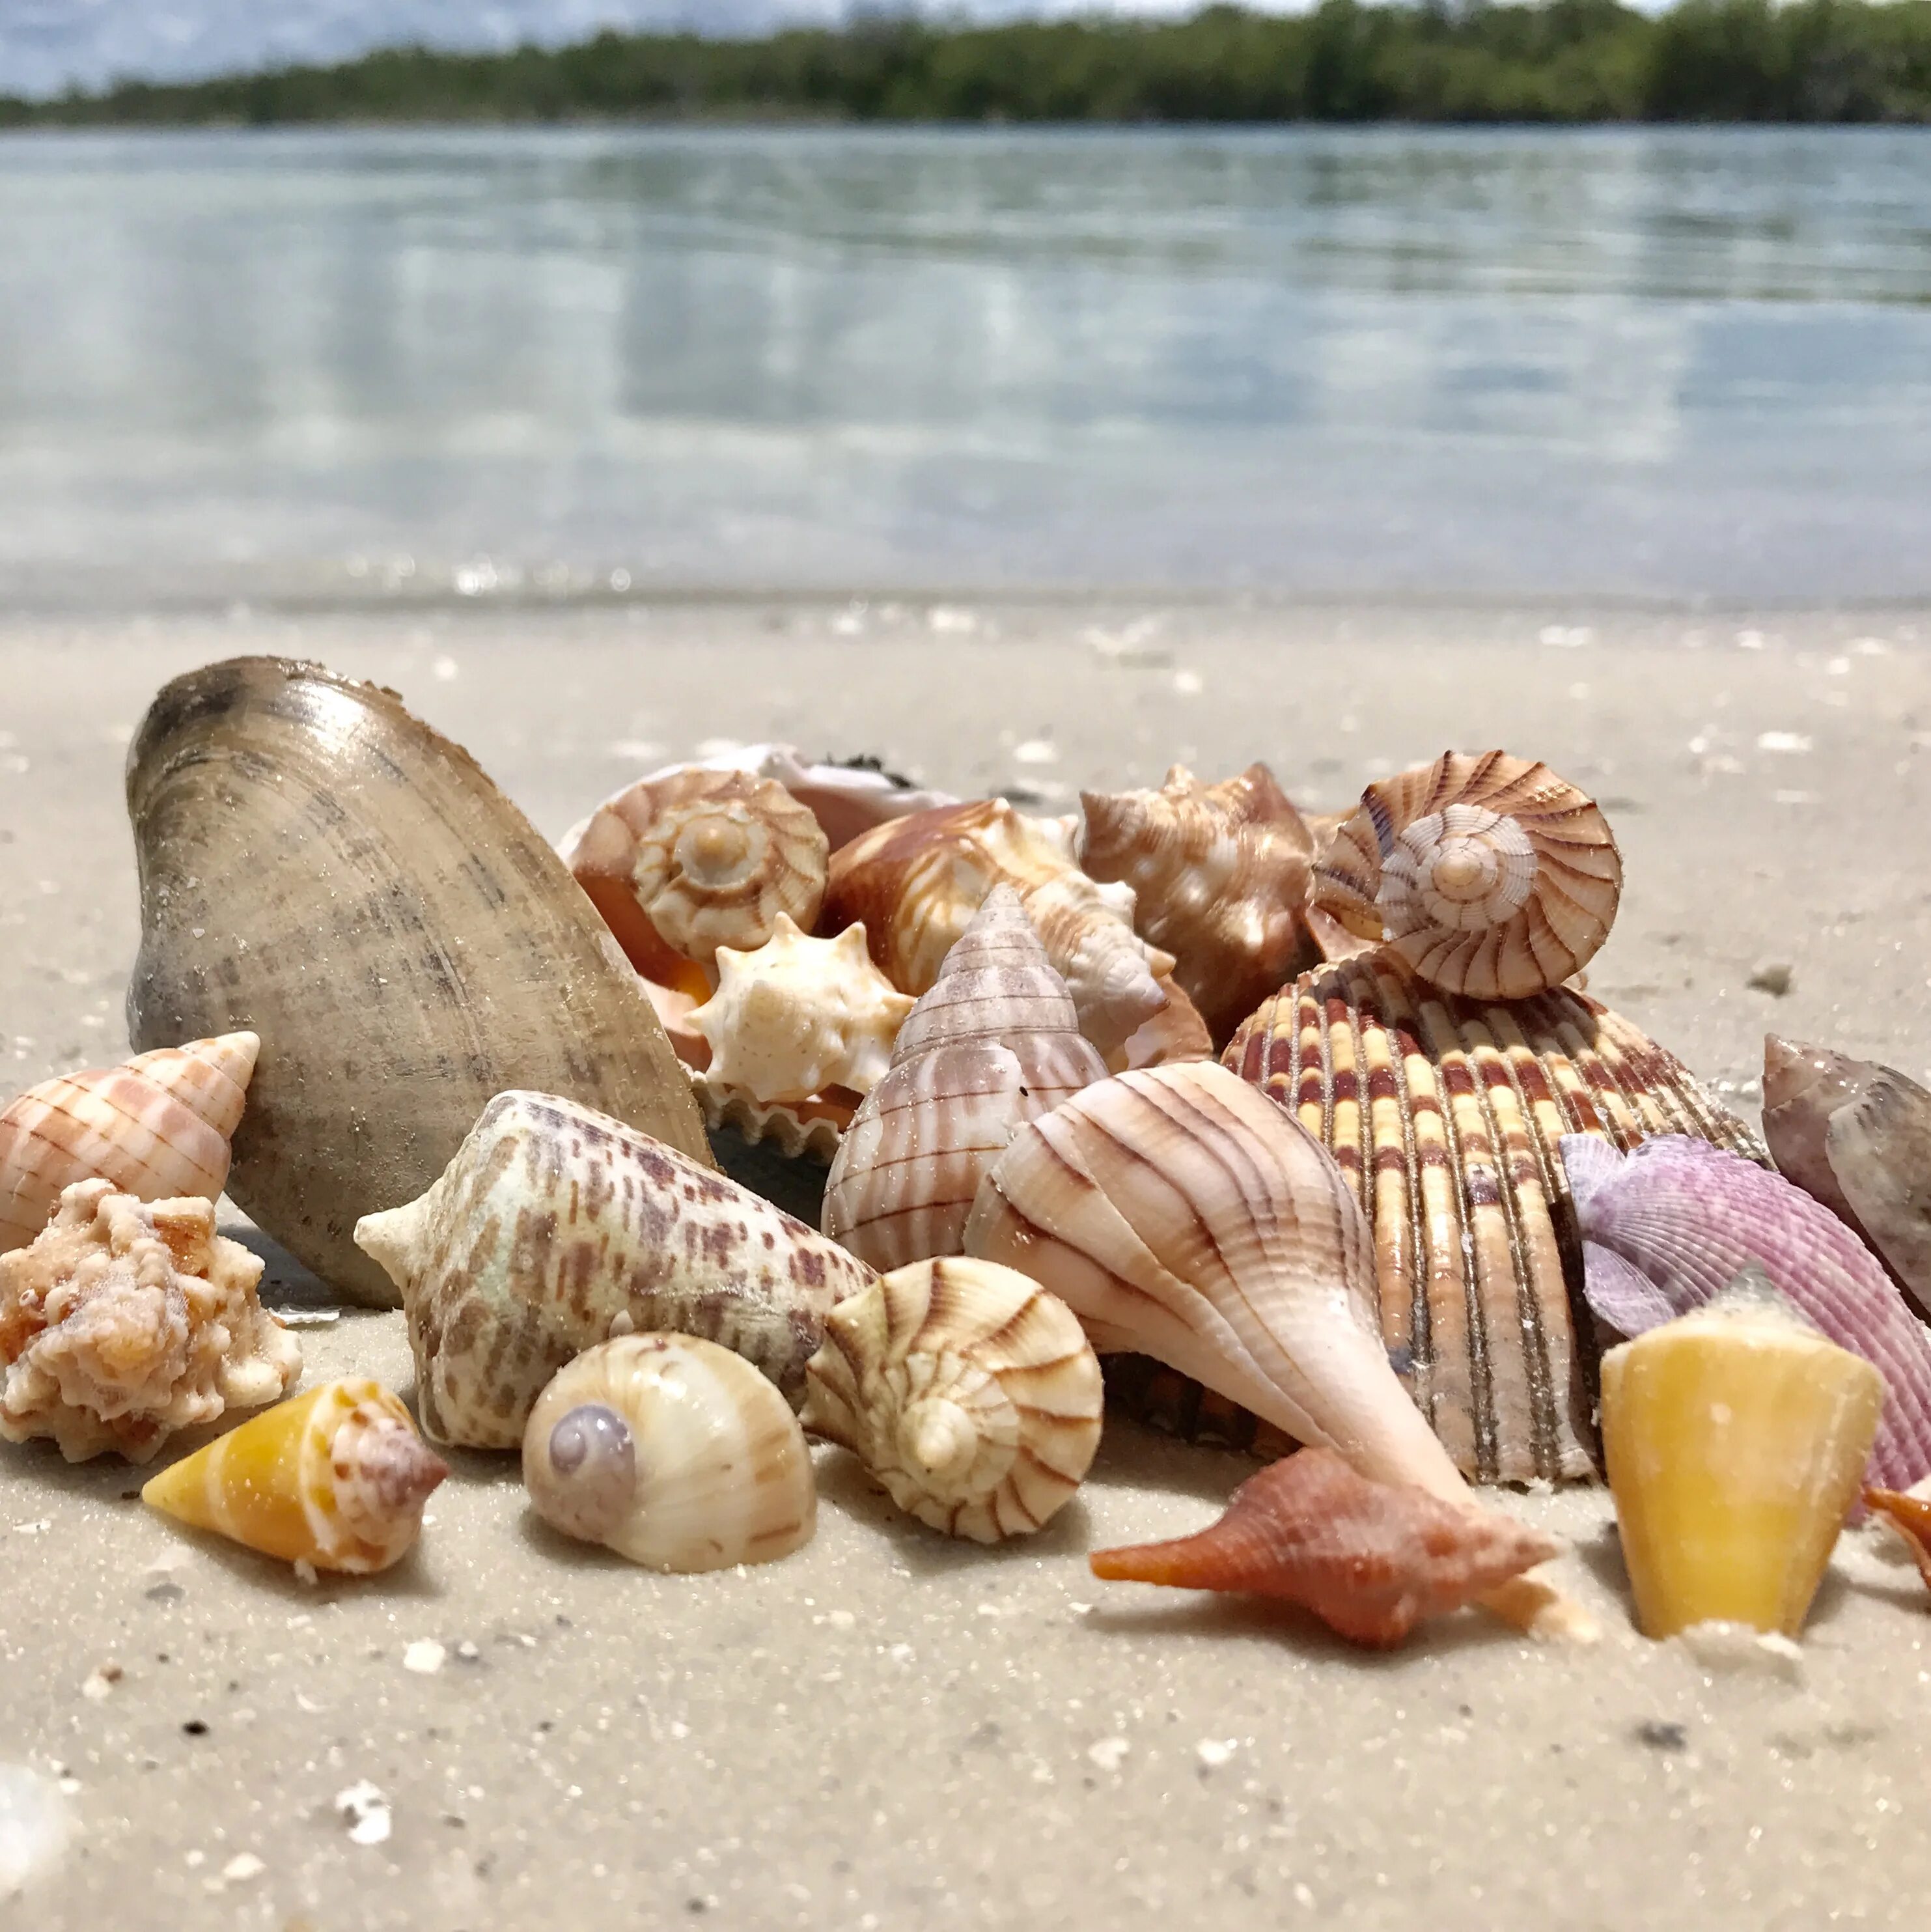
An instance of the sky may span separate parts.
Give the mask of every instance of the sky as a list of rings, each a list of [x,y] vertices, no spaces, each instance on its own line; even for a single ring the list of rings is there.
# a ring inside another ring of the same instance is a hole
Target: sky
[[[758,33],[786,23],[834,24],[856,8],[852,0],[0,0],[0,94],[41,96],[73,86],[92,88],[120,77],[181,79],[288,63],[338,61],[377,46],[412,43],[484,49],[531,41],[560,44],[586,38],[602,28],[696,29],[721,33]],[[946,0],[926,10],[983,19],[1105,11],[1142,16],[1192,13],[1201,0]],[[1296,0],[1258,0],[1283,10]]]

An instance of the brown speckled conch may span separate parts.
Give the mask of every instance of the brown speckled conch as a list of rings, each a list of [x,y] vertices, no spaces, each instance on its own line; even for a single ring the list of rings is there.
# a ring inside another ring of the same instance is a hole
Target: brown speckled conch
[[[802,1400],[805,1364],[821,1342],[823,1318],[842,1296],[870,1285],[872,1270],[748,1190],[611,1118],[552,1096],[511,1091],[490,1102],[442,1176],[418,1200],[360,1221],[355,1238],[397,1282],[406,1311],[424,1428],[432,1440],[475,1448],[516,1448],[538,1394],[565,1361],[613,1335],[658,1330],[696,1335],[741,1354],[794,1402]]]

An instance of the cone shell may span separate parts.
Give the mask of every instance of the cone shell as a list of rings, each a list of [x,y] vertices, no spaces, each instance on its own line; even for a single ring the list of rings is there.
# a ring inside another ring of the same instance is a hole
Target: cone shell
[[[1455,753],[1368,788],[1358,812],[1341,826],[1315,867],[1312,904],[1364,938],[1385,940],[1408,968],[1441,990],[1486,1000],[1522,998],[1559,985],[1593,957],[1610,929],[1621,890],[1621,856],[1606,820],[1593,801],[1543,765],[1494,752],[1474,756]]]
[[[198,1195],[213,1202],[223,1191],[229,1167],[230,1141],[241,1118],[259,1048],[258,1036],[245,1030],[142,1054],[120,1066],[58,1077],[30,1089],[0,1112],[0,1254],[31,1242],[45,1226],[64,1188],[96,1177],[145,1202]]]
[[[299,662],[257,657],[211,665],[172,681],[157,697],[130,747],[127,794],[141,878],[142,938],[127,997],[130,1036],[144,1048],[247,1027],[263,1046],[235,1144],[227,1192],[261,1227],[346,1298],[393,1306],[394,1286],[351,1239],[358,1216],[418,1196],[436,1178],[491,1096],[517,1086],[567,1094],[627,1121],[706,1164],[709,1156],[697,1106],[635,974],[552,850],[463,752],[410,715],[392,694]]]
[[[949,1534],[988,1544],[1038,1530],[1071,1498],[1090,1464],[1100,1436],[1103,1390],[1097,1360],[1078,1320],[1063,1304],[1014,1270],[952,1256],[901,1268],[841,1304],[827,1319],[826,1344],[808,1365],[805,1427],[853,1451],[907,1512]]]
[[[1333,1154],[1371,1223],[1381,1334],[1417,1401],[1465,1474],[1483,1482],[1582,1480],[1591,1477],[1593,1346],[1559,1146],[1565,1133],[1594,1133],[1620,1149],[1663,1132],[1697,1135],[1744,1155],[1762,1157],[1748,1130],[1704,1093],[1681,1063],[1627,1022],[1585,996],[1558,989],[1507,1006],[1453,999],[1423,985],[1383,952],[1315,970],[1262,1006],[1230,1042],[1225,1063],[1291,1112]]]
[[[424,1444],[402,1402],[372,1379],[350,1377],[328,1382],[249,1421],[151,1479],[142,1492],[143,1501],[176,1520],[286,1562],[360,1575],[388,1568],[411,1549],[420,1533],[424,1502],[448,1473],[446,1465]]]
[[[433,1440],[481,1448],[516,1447],[537,1396],[562,1365],[614,1334],[663,1330],[697,1335],[742,1354],[793,1400],[801,1398],[805,1364],[821,1342],[824,1316],[841,1297],[869,1285],[873,1273],[852,1256],[745,1189],[613,1119],[553,1096],[512,1091],[490,1102],[441,1178],[418,1200],[359,1222],[355,1238],[397,1282],[406,1311],[424,1428]]]
[[[899,1032],[887,1076],[865,1099],[834,1159],[826,1192],[823,1230],[875,1268],[888,1269],[959,1251],[963,1228],[982,1177],[1018,1126],[1105,1073],[1098,1052],[1079,1032],[1072,1002],[1011,887],[997,887],[987,896]]]
[[[1642,1631],[1660,1640],[1701,1621],[1732,1621],[1795,1637],[1801,1630],[1846,1514],[1855,1503],[1885,1396],[1884,1378],[1867,1362],[1830,1342],[1773,1294],[1747,1292],[1725,1297],[1608,1352],[1602,1364],[1603,1443],[1622,1543]]]
[[[561,1369],[532,1408],[522,1440],[523,1481],[537,1514],[565,1534],[605,1545],[637,1563],[661,1571],[694,1572],[778,1559],[808,1543],[815,1527],[816,1497],[811,1459],[798,1419],[770,1382],[741,1358],[709,1342],[676,1334],[626,1335],[589,1350]]]

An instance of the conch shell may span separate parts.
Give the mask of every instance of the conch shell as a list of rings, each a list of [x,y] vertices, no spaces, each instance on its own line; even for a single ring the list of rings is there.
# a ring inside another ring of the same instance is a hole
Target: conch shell
[[[199,1195],[213,1202],[223,1191],[229,1166],[229,1142],[241,1118],[260,1043],[255,1034],[238,1032],[138,1055],[121,1066],[55,1078],[30,1089],[0,1112],[0,1252],[28,1244],[43,1230],[63,1190],[76,1181],[98,1178],[145,1202]]]
[[[227,1192],[258,1224],[346,1297],[392,1306],[393,1286],[350,1239],[358,1215],[421,1193],[448,1162],[488,1100],[511,1087],[562,1093],[624,1120],[707,1165],[710,1158],[697,1106],[634,974],[553,851],[461,750],[412,717],[391,693],[309,664],[259,657],[214,664],[173,680],[155,699],[130,748],[127,790],[141,878],[142,939],[127,998],[130,1034],[141,1048],[247,1027],[261,1036],[262,1051],[235,1142]]]
[[[1362,937],[1385,943],[1417,976],[1444,991],[1486,1000],[1520,999],[1558,985],[1586,964],[1607,936],[1621,892],[1621,856],[1606,822],[1593,801],[1543,766],[1494,751],[1477,756],[1449,753],[1428,765],[1372,784],[1321,856],[1315,872],[1312,904]]]
[[[826,1319],[825,1345],[808,1365],[804,1427],[853,1451],[907,1512],[949,1534],[988,1544],[1038,1530],[1071,1498],[1089,1468],[1100,1438],[1103,1392],[1098,1362],[1075,1316],[1024,1274],[990,1264],[952,1256],[904,1267],[842,1302]]]
[[[532,1410],[521,1441],[524,1484],[536,1513],[565,1534],[602,1544],[648,1568],[693,1573],[781,1558],[809,1542],[815,1528],[816,1495],[811,1458],[798,1419],[771,1382],[740,1357],[710,1342],[676,1334],[628,1334],[589,1349],[564,1366],[544,1389]]]
[[[1170,978],[1172,957],[1147,946],[1133,933],[1131,888],[1099,886],[1069,861],[1061,846],[1000,799],[922,812],[876,828],[838,851],[832,863],[824,922],[835,929],[856,922],[865,925],[874,958],[901,990],[920,996],[934,985],[943,961],[992,887],[1003,883],[1015,888],[1052,964],[1067,982],[1083,1031],[1103,1055],[1112,1055],[1179,994]]]
[[[982,1175],[1003,1150],[1015,1127],[1105,1073],[1098,1052],[1078,1030],[1073,1004],[1011,887],[995,886],[948,953],[934,982],[920,998],[899,1032],[889,1071],[859,1108],[833,1161],[823,1207],[823,1230],[874,1268],[888,1269],[958,1251],[962,1229]]]
[[[1084,829],[1077,852],[1081,866],[1096,880],[1126,883],[1135,893],[1135,928],[1144,939],[1174,957],[1174,976],[1217,1039],[1222,1040],[1242,1018],[1316,956],[1300,920],[1315,848],[1313,833],[1264,764],[1255,764],[1234,778],[1204,786],[1183,765],[1173,766],[1162,789],[1113,795],[1083,791]]]
[[[743,1355],[794,1401],[802,1396],[805,1364],[821,1342],[823,1318],[840,1298],[871,1283],[871,1269],[751,1192],[616,1120],[555,1096],[510,1091],[490,1102],[441,1178],[418,1200],[359,1221],[355,1238],[396,1282],[406,1312],[424,1429],[433,1441],[486,1449],[516,1447],[538,1394],[566,1361],[607,1337],[632,1332],[670,1330],[715,1341]]]
[[[448,1472],[445,1463],[424,1444],[401,1402],[372,1379],[349,1377],[328,1382],[249,1421],[151,1479],[141,1492],[146,1503],[190,1527],[214,1532],[256,1551],[317,1570],[364,1575],[389,1568],[412,1547],[420,1534],[424,1503]]]
[[[263,1263],[246,1249],[215,1234],[213,1203],[195,1196],[145,1204],[97,1178],[66,1188],[54,1218],[30,1246],[0,1258],[0,1436],[15,1442],[50,1436],[70,1462],[112,1450],[137,1462],[150,1459],[172,1432],[215,1420],[228,1410],[276,1402],[301,1373],[300,1346],[256,1299]]]

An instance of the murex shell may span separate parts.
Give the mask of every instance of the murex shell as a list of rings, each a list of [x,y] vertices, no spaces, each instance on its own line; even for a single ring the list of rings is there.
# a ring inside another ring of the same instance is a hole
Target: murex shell
[[[462,751],[409,714],[392,694],[310,664],[257,657],[214,664],[173,680],[151,706],[130,749],[127,792],[140,872],[143,939],[127,996],[130,1036],[142,1048],[247,1028],[261,1036],[262,1054],[235,1139],[227,1191],[264,1229],[349,1298],[394,1306],[393,1286],[350,1238],[358,1216],[420,1194],[446,1164],[490,1097],[520,1085],[568,1094],[709,1162],[701,1118],[647,999],[590,904],[544,840]]]
[[[1435,992],[1381,952],[1316,969],[1263,1005],[1234,1037],[1225,1064],[1271,1096],[1332,1150],[1371,1222],[1381,1332],[1417,1402],[1464,1472],[1481,1481],[1587,1479],[1591,1475],[1594,1328],[1588,1318],[1559,1142],[1566,1133],[1591,1132],[1624,1150],[1658,1132],[1692,1134],[1756,1160],[1762,1155],[1747,1129],[1706,1095],[1679,1061],[1630,1023],[1587,997],[1558,988],[1510,1004],[1485,1004]]]
[[[541,1389],[571,1358],[616,1334],[667,1330],[717,1342],[743,1355],[794,1401],[802,1397],[805,1364],[821,1342],[823,1318],[840,1298],[870,1284],[873,1272],[847,1252],[735,1183],[615,1120],[557,1096],[511,1091],[490,1103],[442,1176],[418,1200],[361,1221],[355,1237],[401,1290],[418,1374],[418,1400],[425,1430],[433,1440],[480,1448],[516,1447]]]

